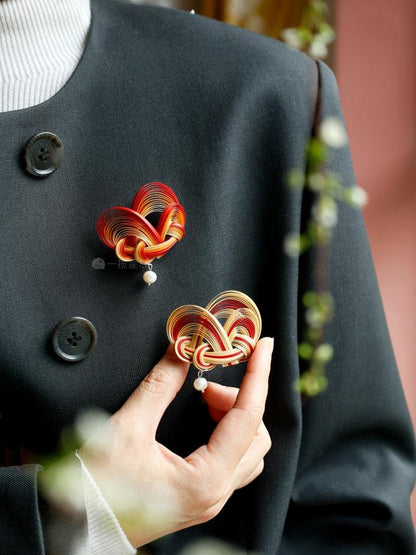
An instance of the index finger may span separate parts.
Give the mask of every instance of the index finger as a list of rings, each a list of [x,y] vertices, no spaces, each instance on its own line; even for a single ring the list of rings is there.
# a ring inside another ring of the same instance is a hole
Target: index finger
[[[248,362],[247,370],[240,387],[238,395],[233,407],[221,420],[212,434],[205,448],[209,458],[213,457],[223,470],[232,473],[251,444],[258,428],[262,420],[268,388],[268,379],[270,371],[271,359],[274,342],[272,338],[263,338],[258,343]]]

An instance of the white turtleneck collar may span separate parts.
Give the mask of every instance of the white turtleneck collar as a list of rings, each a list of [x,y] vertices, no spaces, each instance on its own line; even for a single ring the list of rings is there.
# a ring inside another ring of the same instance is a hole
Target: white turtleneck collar
[[[0,0],[0,113],[30,107],[49,99],[67,82],[78,63],[85,46],[91,19],[90,0]]]

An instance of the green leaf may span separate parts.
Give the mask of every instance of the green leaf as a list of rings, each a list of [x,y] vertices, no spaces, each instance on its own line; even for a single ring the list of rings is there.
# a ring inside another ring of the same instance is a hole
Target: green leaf
[[[305,307],[309,307],[313,306],[317,303],[318,299],[317,293],[314,291],[308,291],[303,294],[302,299],[303,304]]]
[[[299,344],[298,349],[298,353],[301,358],[305,360],[310,360],[312,357],[314,351],[313,346],[309,343],[305,342],[303,342]]]
[[[295,169],[288,172],[287,177],[287,181],[290,187],[294,189],[301,189],[304,187],[305,183],[305,174],[302,170],[296,169]]]

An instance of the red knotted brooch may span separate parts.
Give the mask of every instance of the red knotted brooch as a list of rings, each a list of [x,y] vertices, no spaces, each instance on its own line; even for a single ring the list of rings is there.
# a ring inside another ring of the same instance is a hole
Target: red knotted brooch
[[[100,238],[103,243],[114,250],[118,258],[124,262],[136,261],[147,266],[147,270],[143,275],[144,281],[150,285],[156,281],[157,275],[153,270],[152,261],[163,256],[179,241],[183,238],[185,230],[185,212],[174,192],[165,184],[158,182],[149,182],[141,187],[135,196],[130,208],[118,206],[107,209],[99,217],[97,221],[97,231]],[[145,218],[153,213],[161,213],[156,228]]]
[[[248,360],[254,350],[260,335],[262,326],[260,313],[254,301],[247,295],[238,291],[229,290],[217,295],[205,308],[195,305],[184,305],[174,310],[168,318],[166,330],[169,341],[174,344],[176,354],[181,360],[192,363],[198,370],[198,377],[194,382],[195,389],[202,391],[208,386],[207,380],[203,377],[203,373],[212,369],[217,365],[230,366]]]

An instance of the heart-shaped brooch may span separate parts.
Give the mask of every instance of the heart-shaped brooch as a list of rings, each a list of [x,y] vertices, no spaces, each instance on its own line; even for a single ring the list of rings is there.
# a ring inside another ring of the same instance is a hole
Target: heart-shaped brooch
[[[174,310],[168,318],[166,329],[169,341],[175,344],[175,352],[179,359],[193,364],[198,370],[198,377],[194,382],[194,388],[202,392],[209,384],[202,374],[218,365],[231,366],[247,360],[253,352],[261,333],[261,318],[258,308],[252,299],[245,294],[237,291],[230,290],[222,293],[213,298],[205,308],[195,305],[184,305]],[[226,320],[222,324],[219,320]]]
[[[147,270],[143,275],[144,281],[150,285],[156,281],[157,276],[153,269],[151,262],[156,258],[160,258],[165,254],[179,241],[183,238],[185,230],[185,212],[173,191],[165,184],[158,182],[149,182],[141,187],[135,196],[130,208],[119,206],[110,208],[101,213],[97,221],[97,231],[100,238],[103,243],[114,250],[118,258],[124,262],[136,261],[147,266]],[[161,213],[156,228],[145,218],[153,213]]]

